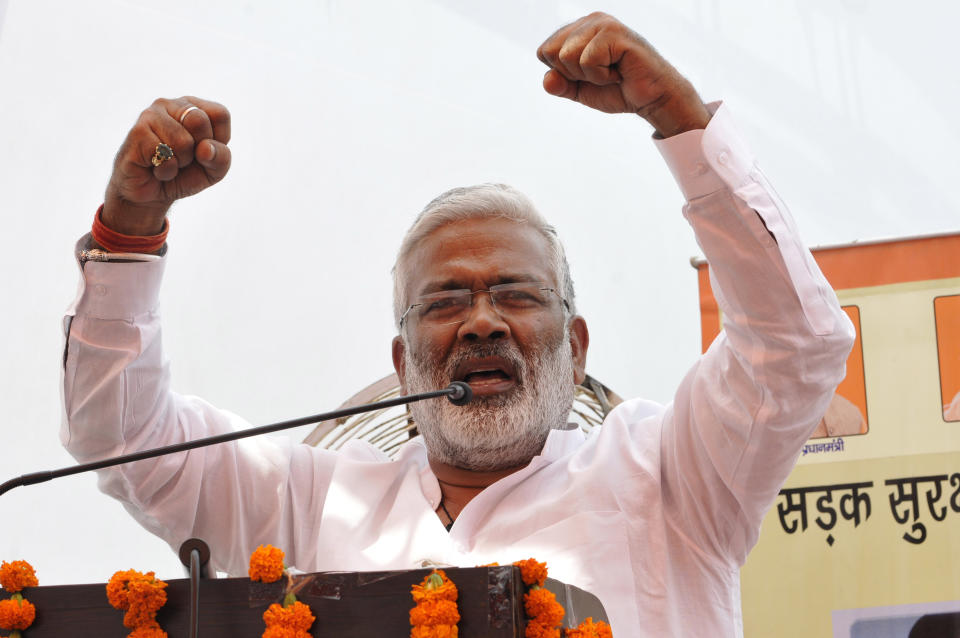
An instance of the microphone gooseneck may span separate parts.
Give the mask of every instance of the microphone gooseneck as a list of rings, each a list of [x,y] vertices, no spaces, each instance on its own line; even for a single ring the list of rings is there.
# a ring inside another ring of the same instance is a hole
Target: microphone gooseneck
[[[445,396],[456,405],[464,405],[472,399],[473,394],[469,385],[461,381],[455,381],[446,388],[418,394],[398,397],[374,403],[356,406],[339,410],[227,433],[142,451],[51,471],[45,471],[28,474],[0,483],[0,495],[16,487],[35,484],[66,476],[193,449],[253,436],[344,417],[428,399]]]

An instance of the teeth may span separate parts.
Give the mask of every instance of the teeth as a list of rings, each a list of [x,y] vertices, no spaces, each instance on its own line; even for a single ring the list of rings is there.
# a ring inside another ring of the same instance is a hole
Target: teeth
[[[504,377],[509,377],[506,373],[499,369],[480,369],[472,371],[466,374],[464,378],[470,378],[476,376],[502,375]]]

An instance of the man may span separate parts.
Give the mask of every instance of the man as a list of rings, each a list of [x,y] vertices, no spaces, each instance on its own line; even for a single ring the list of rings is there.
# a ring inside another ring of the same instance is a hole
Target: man
[[[395,269],[395,309],[399,335],[393,341],[393,360],[405,391],[437,388],[457,379],[469,382],[477,398],[463,409],[440,401],[412,407],[421,432],[392,463],[366,444],[353,444],[338,453],[264,441],[223,445],[102,472],[101,489],[120,499],[142,524],[175,545],[193,535],[209,540],[217,568],[242,574],[248,553],[266,541],[286,549],[289,562],[306,571],[413,568],[425,560],[466,566],[533,556],[548,562],[552,575],[599,595],[619,636],[740,636],[739,569],[757,538],[760,522],[841,380],[854,333],[829,286],[793,232],[793,222],[735,133],[725,109],[705,106],[691,85],[641,38],[609,16],[594,13],[554,33],[537,52],[549,69],[542,83],[548,92],[602,111],[636,113],[654,125],[658,144],[688,200],[684,210],[712,267],[715,288],[727,329],[692,369],[666,408],[641,399],[622,403],[589,440],[565,425],[575,382],[582,379],[589,340],[585,320],[577,314],[566,261],[555,234],[523,196],[506,186],[489,185],[449,191],[430,203],[403,240]],[[85,284],[70,327],[65,368],[66,445],[83,460],[241,427],[242,421],[199,400],[170,393],[160,347],[156,300],[163,261],[83,264]],[[159,100],[143,113],[121,148],[94,236],[114,252],[162,252],[164,216],[171,203],[219,181],[229,169],[229,116],[222,106],[194,98]],[[126,254],[105,259],[150,259]]]
[[[837,437],[864,434],[868,431],[867,423],[859,409],[853,402],[839,394],[835,394],[830,403],[825,414],[811,434],[811,438]]]

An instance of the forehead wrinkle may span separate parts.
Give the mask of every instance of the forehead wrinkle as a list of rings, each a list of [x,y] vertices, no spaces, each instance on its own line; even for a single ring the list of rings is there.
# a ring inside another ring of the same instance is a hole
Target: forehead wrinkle
[[[541,281],[553,286],[557,285],[550,260],[547,241],[537,232],[530,233],[530,227],[512,220],[496,218],[457,221],[441,226],[424,237],[409,253],[405,265],[407,289],[406,296],[407,302],[419,295],[446,289],[473,289],[478,280],[486,286],[515,281]],[[531,274],[530,268],[543,271],[539,274]],[[425,275],[414,287],[408,287]]]
[[[471,274],[465,277],[459,277],[455,275],[440,279],[425,282],[419,294],[429,294],[435,292],[455,290],[474,290],[472,282],[468,284],[467,279],[474,280],[475,276]],[[485,278],[484,283],[488,287],[502,284],[536,282],[543,282],[542,277],[526,273],[499,273],[494,276]]]

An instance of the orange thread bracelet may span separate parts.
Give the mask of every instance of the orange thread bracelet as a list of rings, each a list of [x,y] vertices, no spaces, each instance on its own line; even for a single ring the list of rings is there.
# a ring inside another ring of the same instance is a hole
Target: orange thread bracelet
[[[108,252],[117,253],[153,253],[159,251],[165,243],[169,230],[169,221],[165,218],[163,229],[160,234],[149,236],[134,236],[122,234],[111,229],[102,223],[101,216],[104,205],[100,205],[96,213],[91,232],[93,239]]]

